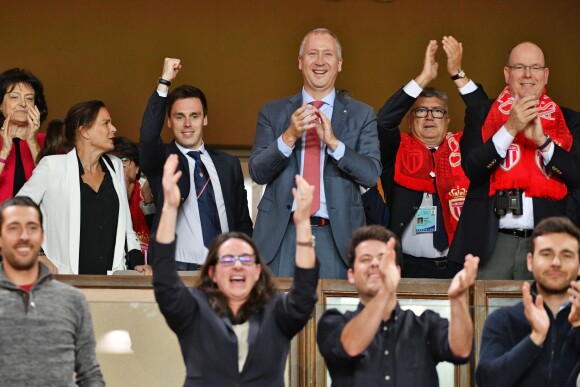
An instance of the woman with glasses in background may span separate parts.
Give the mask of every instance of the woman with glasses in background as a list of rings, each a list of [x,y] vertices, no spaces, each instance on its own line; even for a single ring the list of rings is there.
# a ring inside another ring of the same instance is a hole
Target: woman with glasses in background
[[[175,227],[181,195],[177,184],[182,172],[175,172],[179,161],[176,155],[170,155],[165,165],[162,183],[165,200],[157,232],[150,246],[149,256],[153,267],[153,282],[156,299],[169,327],[177,334],[186,366],[185,386],[226,386],[239,385],[284,386],[284,370],[291,340],[308,322],[317,299],[318,265],[316,261],[310,222],[310,206],[314,188],[299,176],[295,177],[297,187],[292,190],[297,205],[293,217],[297,237],[295,274],[293,284],[287,294],[277,291],[270,272],[252,240],[241,232],[231,232],[219,235],[210,244],[207,260],[202,267],[199,279],[194,289],[187,289],[177,274],[175,256]]]
[[[31,73],[15,67],[0,74],[0,195],[0,203],[16,194],[32,174],[38,154],[44,144],[45,134],[38,131],[42,123],[47,117],[48,111],[43,92],[43,86],[39,79]]]

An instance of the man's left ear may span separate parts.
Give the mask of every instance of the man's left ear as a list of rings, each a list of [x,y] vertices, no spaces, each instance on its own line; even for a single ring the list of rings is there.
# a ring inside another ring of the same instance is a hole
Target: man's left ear
[[[203,126],[207,126],[208,122],[208,117],[206,116],[208,115],[204,116],[203,122]]]
[[[343,60],[341,59],[339,59],[338,64],[338,72],[341,72],[342,68],[342,66]]]
[[[529,272],[532,272],[532,267],[533,255],[532,253],[528,253],[527,256],[527,267]]]

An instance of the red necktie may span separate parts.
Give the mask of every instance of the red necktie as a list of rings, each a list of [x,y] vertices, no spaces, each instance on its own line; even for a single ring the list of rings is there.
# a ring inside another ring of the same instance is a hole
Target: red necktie
[[[320,207],[320,154],[321,148],[320,139],[317,134],[316,128],[310,128],[306,134],[304,160],[303,177],[307,182],[315,187],[313,195],[313,200],[311,204],[311,215],[315,213]],[[309,104],[318,109],[326,103],[322,101],[314,101]],[[317,121],[321,122],[320,116]]]

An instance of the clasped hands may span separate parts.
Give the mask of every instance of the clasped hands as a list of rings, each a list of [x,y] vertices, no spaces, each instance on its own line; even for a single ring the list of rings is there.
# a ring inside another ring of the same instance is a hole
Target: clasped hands
[[[282,139],[287,146],[292,147],[294,146],[297,140],[301,138],[304,132],[312,129],[316,130],[316,133],[320,139],[331,151],[335,151],[338,146],[339,140],[335,136],[330,120],[318,109],[305,103],[292,114],[290,126],[288,128],[282,135]]]

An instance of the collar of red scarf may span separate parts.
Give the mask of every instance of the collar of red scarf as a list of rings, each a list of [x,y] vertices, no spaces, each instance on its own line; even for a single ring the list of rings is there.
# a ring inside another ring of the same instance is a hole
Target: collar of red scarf
[[[489,195],[493,196],[497,190],[506,190],[516,188],[524,189],[528,197],[541,197],[556,200],[561,200],[567,195],[567,188],[564,182],[545,168],[541,154],[533,142],[528,140],[521,131],[516,136],[509,148],[506,157],[495,170],[490,177],[490,188]],[[540,116],[543,129],[553,139],[554,143],[566,150],[570,150],[572,143],[572,137],[566,125],[561,109],[551,98],[547,96],[544,90],[539,100]],[[510,111],[514,100],[507,86],[492,105],[482,128],[482,137],[484,142],[488,141],[505,123],[509,117]]]

